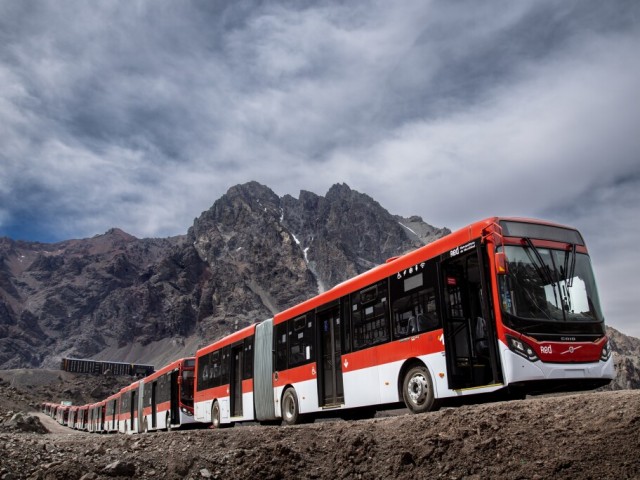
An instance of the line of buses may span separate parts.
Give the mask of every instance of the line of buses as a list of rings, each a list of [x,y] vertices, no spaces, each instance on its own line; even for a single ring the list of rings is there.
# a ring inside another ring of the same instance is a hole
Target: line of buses
[[[295,424],[326,414],[355,419],[374,415],[377,410],[403,404],[413,413],[427,412],[453,400],[478,400],[492,396],[513,397],[550,392],[592,389],[609,383],[615,373],[596,285],[586,245],[577,229],[538,220],[493,217],[470,225],[436,241],[375,268],[270,318],[240,330],[197,351],[195,357],[180,359],[98,403],[82,406],[43,405],[44,411],[70,427],[92,431],[133,433],[175,428],[192,423],[205,423],[217,427],[248,421]]]

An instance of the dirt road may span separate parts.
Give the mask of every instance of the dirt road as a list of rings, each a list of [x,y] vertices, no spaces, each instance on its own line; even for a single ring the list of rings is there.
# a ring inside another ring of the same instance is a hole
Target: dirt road
[[[260,426],[256,425],[217,430],[204,429],[138,435],[71,433],[32,434],[0,433],[0,475],[12,474],[12,478],[89,480],[98,478],[247,479],[317,478],[406,479],[427,478],[470,479],[640,479],[640,390],[627,391],[589,393],[451,408],[422,415],[404,415],[360,421],[331,421],[291,427]]]

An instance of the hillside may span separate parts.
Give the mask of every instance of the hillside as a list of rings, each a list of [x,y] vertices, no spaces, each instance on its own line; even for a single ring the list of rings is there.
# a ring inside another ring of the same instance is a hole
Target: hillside
[[[193,478],[241,479],[316,478],[410,479],[423,477],[465,479],[499,478],[510,479],[576,478],[627,479],[640,477],[640,390],[627,390],[614,392],[593,392],[451,408],[420,415],[411,415],[402,410],[372,420],[348,421],[333,419],[292,427],[248,425],[218,430],[203,429],[135,435],[99,435],[69,430],[42,416],[42,421],[53,433],[41,434],[13,430],[10,421],[0,424],[0,474],[3,478],[24,479],[50,479],[165,478],[172,479]],[[12,417],[6,413],[7,402],[36,402],[29,393],[0,383],[0,419]]]

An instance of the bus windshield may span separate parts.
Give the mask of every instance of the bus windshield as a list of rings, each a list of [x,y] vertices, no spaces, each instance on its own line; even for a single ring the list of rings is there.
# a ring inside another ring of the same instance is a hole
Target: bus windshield
[[[182,403],[188,406],[193,406],[194,379],[194,370],[183,370],[182,375],[183,376],[182,380],[181,399]]]
[[[587,254],[576,253],[575,248],[568,250],[558,250],[543,248],[536,248],[529,242],[523,246],[505,246],[504,250],[508,261],[508,274],[500,277],[500,287],[502,307],[503,311],[520,319],[550,322],[602,322],[603,318],[590,260]]]

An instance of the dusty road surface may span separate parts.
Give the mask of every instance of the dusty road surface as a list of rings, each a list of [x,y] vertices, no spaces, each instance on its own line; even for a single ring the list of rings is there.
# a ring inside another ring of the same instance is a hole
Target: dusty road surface
[[[588,393],[459,407],[421,415],[403,415],[359,421],[327,421],[291,427],[250,425],[218,430],[205,429],[135,435],[74,433],[35,434],[0,431],[0,479],[35,479],[182,478],[257,479],[304,478],[333,479],[337,478],[390,479],[442,478],[453,479],[640,479],[640,390],[625,391]]]

